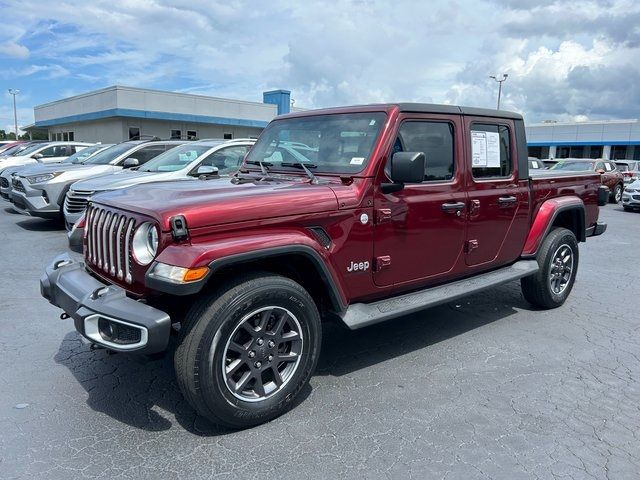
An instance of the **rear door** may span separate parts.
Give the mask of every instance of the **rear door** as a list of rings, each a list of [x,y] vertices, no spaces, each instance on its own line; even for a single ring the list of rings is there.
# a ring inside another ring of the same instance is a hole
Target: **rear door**
[[[469,197],[469,221],[467,231],[465,249],[465,261],[468,266],[477,266],[484,265],[489,268],[510,262],[519,256],[528,232],[528,221],[529,189],[527,180],[518,180],[518,158],[513,121],[505,119],[490,119],[479,117],[465,117],[465,128],[469,174],[467,178],[467,189]]]
[[[387,157],[398,151],[425,152],[426,162],[424,181],[419,184],[408,184],[400,191],[385,194],[380,189],[381,181],[377,182],[374,204],[375,209],[374,280],[377,285],[382,286],[420,281],[437,281],[446,277],[461,260],[466,221],[465,215],[466,199],[464,179],[463,147],[461,142],[463,125],[459,115],[402,114],[399,119],[399,126],[394,144]],[[390,182],[386,171],[382,176],[382,182]]]

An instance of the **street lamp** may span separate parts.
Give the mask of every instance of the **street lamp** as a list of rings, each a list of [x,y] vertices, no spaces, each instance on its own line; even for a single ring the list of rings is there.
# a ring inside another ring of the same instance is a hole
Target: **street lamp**
[[[497,110],[501,109],[500,108],[501,93],[502,87],[502,83],[505,82],[508,77],[508,74],[502,74],[502,78],[500,79],[495,76],[491,76],[489,77],[495,80],[495,81],[499,83],[499,88],[497,104]]]
[[[20,90],[14,89],[8,89],[8,91],[13,97],[14,122],[15,130],[15,139],[17,142],[18,138],[18,127],[17,118],[16,101],[16,97],[20,92]]]

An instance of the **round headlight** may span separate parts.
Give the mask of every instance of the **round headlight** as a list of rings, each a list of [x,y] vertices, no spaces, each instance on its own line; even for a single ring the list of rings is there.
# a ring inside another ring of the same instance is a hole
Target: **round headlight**
[[[132,244],[132,252],[135,259],[140,265],[147,265],[153,261],[157,252],[158,244],[158,231],[156,226],[149,222],[145,222],[137,228],[134,234]]]

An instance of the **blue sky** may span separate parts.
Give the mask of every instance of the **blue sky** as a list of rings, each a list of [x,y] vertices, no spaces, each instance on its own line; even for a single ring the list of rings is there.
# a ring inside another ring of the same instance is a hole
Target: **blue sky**
[[[395,101],[416,101],[494,107],[498,88],[488,75],[508,72],[502,106],[524,113],[530,123],[546,119],[639,118],[640,92],[640,2],[629,0],[501,0],[370,1],[366,0],[307,1],[273,0],[269,2],[230,1],[64,0],[59,2],[0,0],[0,10],[5,13],[0,39],[0,128],[13,128],[10,88],[19,88],[19,124],[32,123],[34,105],[114,84],[189,92],[260,101],[263,89],[289,88],[297,106],[310,108],[344,104]]]

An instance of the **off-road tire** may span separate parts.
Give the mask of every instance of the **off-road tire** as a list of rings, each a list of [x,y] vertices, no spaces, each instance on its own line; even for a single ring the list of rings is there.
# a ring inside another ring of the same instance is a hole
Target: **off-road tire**
[[[198,413],[219,425],[234,428],[246,428],[263,423],[283,414],[292,407],[294,401],[308,381],[316,366],[321,344],[321,320],[315,302],[303,287],[289,278],[266,273],[242,277],[236,281],[206,295],[193,305],[182,324],[174,357],[174,362],[178,384],[184,396]],[[239,326],[247,316],[259,309],[274,306],[290,311],[297,319],[301,332],[302,344],[299,362],[285,383],[269,396],[257,401],[245,401],[236,397],[227,384],[228,380],[223,367],[228,344]]]
[[[524,297],[532,305],[546,309],[551,309],[561,306],[569,295],[573,287],[577,273],[579,256],[578,243],[574,233],[564,228],[556,228],[549,233],[540,245],[536,259],[540,267],[536,274],[521,279],[521,286]],[[560,293],[554,292],[550,278],[558,250],[565,245],[570,248],[572,255],[572,266],[568,281]]]

